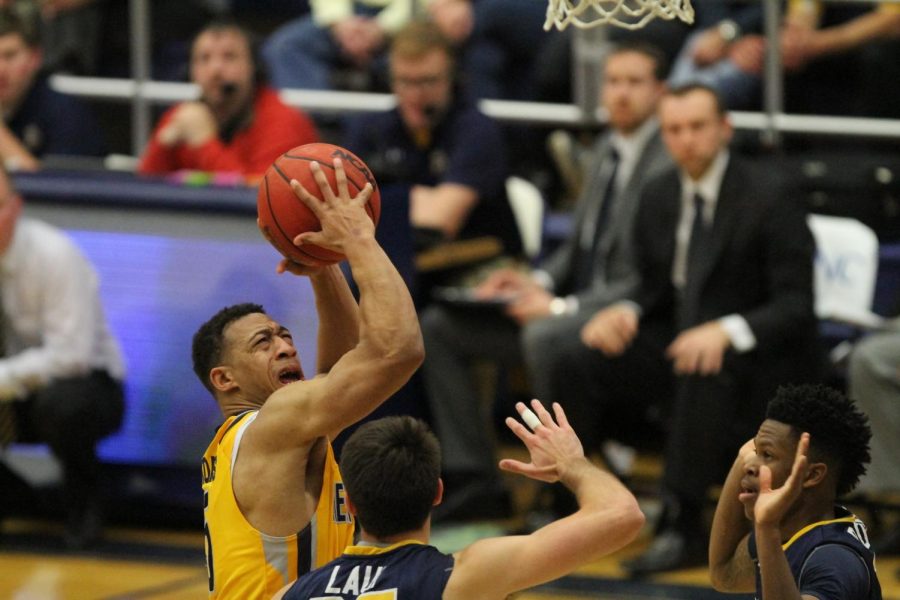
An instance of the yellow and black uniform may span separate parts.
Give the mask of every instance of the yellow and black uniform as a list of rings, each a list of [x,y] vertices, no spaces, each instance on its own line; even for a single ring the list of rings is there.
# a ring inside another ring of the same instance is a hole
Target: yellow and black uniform
[[[232,469],[244,430],[257,417],[258,411],[250,411],[227,418],[202,458],[206,550],[210,597],[215,600],[269,598],[282,587],[301,575],[326,563],[340,555],[344,548],[353,541],[354,527],[352,519],[346,509],[343,483],[330,443],[327,449],[321,490],[315,514],[308,525],[300,532],[284,537],[266,535],[253,527],[240,511],[232,490]]]

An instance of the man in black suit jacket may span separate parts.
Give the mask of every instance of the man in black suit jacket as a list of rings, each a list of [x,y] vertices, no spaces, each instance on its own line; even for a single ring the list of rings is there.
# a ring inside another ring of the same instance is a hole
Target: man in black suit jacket
[[[632,230],[641,187],[648,177],[670,168],[672,164],[660,137],[655,108],[664,90],[665,57],[654,47],[636,44],[619,46],[606,58],[602,102],[609,115],[610,130],[598,139],[585,188],[576,206],[574,233],[533,272],[505,268],[494,272],[477,291],[486,299],[503,296],[514,298],[501,313],[431,304],[421,315],[427,358],[423,368],[432,418],[443,449],[443,476],[447,490],[443,504],[435,510],[435,519],[505,516],[504,490],[497,470],[493,440],[471,370],[473,359],[484,358],[515,365],[526,359],[536,396],[543,394],[544,360],[558,348],[580,345],[579,330],[595,311],[631,294],[637,284],[634,268]]]
[[[702,515],[707,488],[721,477],[739,441],[752,435],[777,384],[815,379],[820,375],[820,359],[813,305],[813,239],[799,207],[780,196],[765,174],[757,174],[727,150],[733,130],[714,90],[694,84],[668,92],[661,101],[659,111],[662,137],[678,168],[659,176],[645,186],[635,224],[635,239],[641,284],[629,300],[599,311],[581,330],[584,346],[550,368],[556,396],[568,409],[570,402],[588,407],[602,422],[634,410],[661,409],[668,430],[663,481],[664,514],[657,535],[648,552],[625,565],[634,575],[670,569],[701,559],[706,546]]]

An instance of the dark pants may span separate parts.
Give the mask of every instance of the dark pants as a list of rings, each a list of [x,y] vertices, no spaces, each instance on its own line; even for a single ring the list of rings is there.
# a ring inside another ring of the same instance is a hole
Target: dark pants
[[[96,453],[96,442],[119,429],[124,415],[124,397],[122,384],[103,371],[94,371],[87,375],[56,380],[31,395],[25,401],[16,403],[18,432],[17,441],[23,443],[46,443],[63,467],[66,508],[70,515],[77,515],[99,500],[100,465]],[[0,466],[0,506],[18,506],[22,500],[11,495],[22,489],[21,481],[11,481],[14,476],[5,466]]]

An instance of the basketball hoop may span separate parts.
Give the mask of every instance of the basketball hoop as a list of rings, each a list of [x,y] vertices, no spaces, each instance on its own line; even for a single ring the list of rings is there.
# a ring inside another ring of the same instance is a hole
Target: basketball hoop
[[[642,28],[651,20],[658,17],[668,21],[677,17],[686,23],[692,24],[694,20],[694,11],[689,0],[549,0],[544,29],[549,31],[555,24],[558,30],[563,30],[570,24],[583,29],[609,24],[631,30]]]

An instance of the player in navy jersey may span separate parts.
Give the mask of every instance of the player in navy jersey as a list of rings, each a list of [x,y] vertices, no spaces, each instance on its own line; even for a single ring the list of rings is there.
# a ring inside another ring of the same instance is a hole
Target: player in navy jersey
[[[511,417],[506,424],[525,444],[531,454],[530,464],[508,459],[500,461],[500,468],[546,482],[562,481],[576,495],[580,510],[527,536],[505,536],[478,541],[454,555],[444,554],[429,544],[431,508],[439,503],[444,492],[440,476],[440,449],[436,438],[422,422],[409,417],[389,417],[362,425],[343,446],[341,462],[347,508],[360,525],[360,543],[348,547],[341,557],[307,574],[275,596],[275,600],[353,600],[359,598],[386,600],[457,600],[506,598],[509,594],[565,575],[581,564],[623,547],[635,537],[645,521],[633,495],[614,477],[593,465],[585,458],[581,443],[557,403],[553,405],[553,416],[535,399],[533,412],[520,402],[516,407],[533,432]]]
[[[711,581],[717,590],[732,592],[755,592],[758,600],[792,599],[805,600],[881,600],[882,595],[864,523],[834,501],[853,490],[869,461],[870,428],[867,419],[845,395],[824,386],[803,385],[780,388],[768,406],[766,418],[754,439],[743,446],[723,486],[713,522],[709,553]]]

